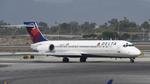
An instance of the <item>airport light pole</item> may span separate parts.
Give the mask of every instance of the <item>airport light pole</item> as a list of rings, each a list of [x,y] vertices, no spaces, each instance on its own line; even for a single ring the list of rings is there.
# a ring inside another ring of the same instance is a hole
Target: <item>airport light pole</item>
[[[60,36],[60,29],[59,24],[56,20],[55,24],[58,26],[58,41],[60,38],[59,39]]]
[[[145,30],[146,29],[142,28],[143,34],[142,39],[144,42],[145,37],[144,39],[145,35]]]
[[[71,23],[71,28],[70,32],[71,36],[73,32],[72,31],[73,27]]]
[[[58,40],[60,40],[60,27],[58,23]]]
[[[119,35],[120,37],[119,33],[120,34],[119,24],[118,22],[117,27],[118,38],[119,40]]]

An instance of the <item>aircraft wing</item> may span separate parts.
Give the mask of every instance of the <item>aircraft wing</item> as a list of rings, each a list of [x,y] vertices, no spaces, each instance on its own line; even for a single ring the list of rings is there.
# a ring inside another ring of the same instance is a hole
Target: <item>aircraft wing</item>
[[[0,52],[0,56],[25,56],[29,55],[38,56],[48,56],[63,57],[70,57],[74,58],[83,56],[92,57],[111,57],[113,56],[108,56],[103,54],[99,55],[97,55],[89,54],[85,52],[81,52],[77,51],[79,52],[75,51],[69,51],[65,52]]]
[[[80,57],[82,54],[79,52],[56,52],[58,53],[52,52],[0,52],[0,56],[23,56],[28,55],[41,56],[51,56],[62,57],[66,57],[64,56],[69,57]]]

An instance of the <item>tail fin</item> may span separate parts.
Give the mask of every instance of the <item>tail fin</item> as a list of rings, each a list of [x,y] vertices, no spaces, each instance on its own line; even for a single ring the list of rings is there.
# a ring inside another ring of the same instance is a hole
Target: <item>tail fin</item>
[[[44,41],[48,41],[47,40],[40,31],[36,22],[24,22],[24,23],[26,26],[27,30],[31,37],[34,44],[35,43]]]

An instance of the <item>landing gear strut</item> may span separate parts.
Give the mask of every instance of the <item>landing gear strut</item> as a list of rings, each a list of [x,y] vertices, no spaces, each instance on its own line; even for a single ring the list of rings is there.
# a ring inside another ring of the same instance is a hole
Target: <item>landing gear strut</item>
[[[81,56],[80,58],[80,62],[86,62],[87,57],[85,56]]]
[[[69,62],[69,58],[65,57],[64,56],[63,61],[64,63],[68,63]]]
[[[134,59],[136,58],[129,58],[131,63],[134,63]]]

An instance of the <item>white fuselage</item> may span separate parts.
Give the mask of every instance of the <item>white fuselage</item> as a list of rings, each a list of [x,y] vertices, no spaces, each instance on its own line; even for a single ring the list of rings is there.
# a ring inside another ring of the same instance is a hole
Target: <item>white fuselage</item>
[[[31,46],[32,49],[40,52],[48,52],[59,53],[57,52],[62,53],[67,53],[68,56],[70,53],[70,57],[71,55],[78,56],[82,56],[82,54],[85,54],[90,57],[117,57],[121,58],[136,57],[140,55],[141,53],[142,52],[138,49],[131,43],[127,41],[117,40],[73,40],[67,41],[64,40],[60,41],[45,41],[33,44]],[[49,45],[54,45],[54,50],[52,51],[50,51],[49,47],[51,46]]]

